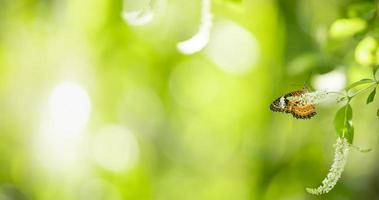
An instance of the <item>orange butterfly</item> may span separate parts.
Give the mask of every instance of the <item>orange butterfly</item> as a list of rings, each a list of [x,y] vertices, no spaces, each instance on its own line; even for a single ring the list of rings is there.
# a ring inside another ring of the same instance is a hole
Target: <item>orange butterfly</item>
[[[292,114],[294,118],[301,119],[310,119],[316,115],[315,106],[314,104],[302,102],[303,101],[292,100],[286,99],[289,97],[294,97],[301,96],[307,93],[309,89],[303,88],[302,90],[294,91],[286,94],[276,99],[270,106],[270,110],[274,111],[275,112],[281,112],[288,113]]]

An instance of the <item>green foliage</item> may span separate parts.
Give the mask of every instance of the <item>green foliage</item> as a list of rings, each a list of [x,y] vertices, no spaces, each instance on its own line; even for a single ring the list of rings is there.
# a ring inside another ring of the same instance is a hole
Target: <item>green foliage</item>
[[[367,24],[365,20],[358,18],[352,18],[350,19],[340,19],[335,21],[332,25],[330,29],[330,34],[332,38],[339,39],[345,39],[349,38],[362,31],[367,28]]]
[[[375,87],[368,97],[366,101],[366,104],[368,104],[372,102],[373,102],[374,99],[376,94],[376,87]]]
[[[362,79],[358,81],[353,83],[346,88],[346,90],[349,90],[358,86],[361,85],[375,82],[374,80],[366,78]]]
[[[347,10],[347,13],[348,17],[353,18],[362,18],[368,20],[373,18],[376,12],[375,3],[373,2],[358,2],[360,3],[355,3],[349,6]]]
[[[376,94],[376,87],[378,86],[378,82],[375,80],[367,78],[365,78],[360,80],[353,83],[347,87],[346,86],[346,91],[348,92],[357,87],[363,85],[369,84],[369,86],[359,90],[352,94],[347,93],[345,97],[344,95],[340,100],[347,100],[347,104],[338,110],[335,116],[334,123],[335,128],[338,135],[347,139],[350,144],[354,143],[353,142],[354,136],[354,129],[352,121],[352,108],[350,104],[350,101],[356,96],[361,93],[367,91],[365,90],[371,89],[374,85],[374,88],[369,95],[366,101],[366,104],[373,102]],[[374,79],[378,68],[376,66],[374,67],[373,68],[373,73]],[[379,109],[377,115],[379,116]]]
[[[377,66],[376,64],[373,68],[373,76],[376,81],[378,80],[376,74],[379,68],[378,64]]]
[[[352,122],[352,108],[348,102],[347,104],[338,110],[335,116],[334,123],[335,129],[337,132],[338,136],[342,137],[347,139],[350,144],[354,143],[353,142],[354,134],[354,128]]]
[[[345,88],[344,92],[340,91],[335,91],[329,92],[339,95],[337,102],[345,101],[345,105],[338,109],[334,118],[334,126],[338,137],[345,138],[352,148],[361,152],[367,152],[372,149],[362,149],[352,145],[354,137],[353,115],[353,109],[350,103],[355,97],[367,92],[369,93],[366,100],[366,104],[370,104],[375,100],[376,92],[379,82],[379,75],[378,71],[379,67],[379,10],[378,1],[354,1],[354,3],[347,5],[342,10],[344,14],[341,19],[337,17],[329,22],[328,37],[325,37],[321,34],[316,36],[320,49],[311,51],[315,55],[322,55],[322,57],[328,58],[333,62],[328,62],[327,65],[338,66],[342,66],[348,73],[347,77],[354,80]],[[319,72],[319,69],[325,67],[317,63],[315,57],[308,56],[306,60],[301,55],[297,58],[304,62],[295,63],[299,66],[304,63],[303,68],[309,71]],[[360,75],[352,76],[350,71],[358,69],[366,72]],[[372,70],[372,77],[367,77],[365,74],[368,70]],[[376,114],[379,118],[379,108]],[[291,67],[295,69],[300,69],[300,67]],[[359,110],[354,112],[362,112]]]

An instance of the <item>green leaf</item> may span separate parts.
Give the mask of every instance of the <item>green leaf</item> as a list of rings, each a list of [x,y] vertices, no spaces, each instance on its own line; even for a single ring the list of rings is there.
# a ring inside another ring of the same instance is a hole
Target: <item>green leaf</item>
[[[331,37],[337,39],[346,39],[355,35],[355,34],[360,32],[366,29],[367,25],[366,21],[362,19],[358,18],[351,18],[347,19],[339,19],[337,20],[331,25],[330,32]]]
[[[376,74],[379,68],[378,64],[377,66],[376,64],[373,68],[373,74],[374,80],[379,80],[375,77],[377,77]]]
[[[345,137],[350,144],[353,144],[354,134],[354,127],[351,125],[348,129],[345,135]]]
[[[338,135],[338,136],[346,138],[351,145],[353,143],[354,133],[354,128],[352,122],[352,109],[349,103],[338,110],[335,117],[334,122],[335,129]]]
[[[352,112],[351,113],[351,108],[349,104],[346,105],[340,108],[337,112],[334,120],[334,124],[335,128],[338,133],[342,132],[345,126],[345,123],[348,118],[351,118]]]
[[[367,99],[366,104],[368,104],[372,102],[373,102],[374,99],[376,94],[376,88],[374,88],[374,89],[370,94]]]
[[[353,83],[345,89],[348,90],[349,90],[359,85],[370,83],[376,82],[374,80],[370,79],[365,78],[367,79],[362,79],[359,81]]]
[[[379,108],[377,111],[377,117],[379,117]]]

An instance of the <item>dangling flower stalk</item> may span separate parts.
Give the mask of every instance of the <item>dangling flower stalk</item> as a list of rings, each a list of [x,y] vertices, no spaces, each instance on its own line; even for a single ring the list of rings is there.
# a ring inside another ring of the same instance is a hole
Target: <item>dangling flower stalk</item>
[[[192,54],[197,52],[201,50],[207,45],[209,40],[212,23],[211,4],[211,0],[202,0],[201,5],[201,21],[199,29],[197,33],[189,39],[178,43],[177,47],[182,53],[187,54]]]
[[[327,175],[320,186],[316,188],[306,188],[306,191],[310,193],[315,195],[319,195],[327,193],[335,186],[341,176],[341,175],[344,170],[345,165],[347,160],[350,148],[350,144],[348,142],[346,138],[344,138],[338,137],[335,147],[335,150],[334,161]]]

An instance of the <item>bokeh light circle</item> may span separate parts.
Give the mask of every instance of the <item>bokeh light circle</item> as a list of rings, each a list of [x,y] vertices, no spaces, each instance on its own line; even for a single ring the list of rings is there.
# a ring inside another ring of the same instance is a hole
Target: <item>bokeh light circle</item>
[[[149,88],[143,87],[134,87],[127,91],[123,97],[119,101],[117,110],[118,112],[119,119],[122,123],[127,125],[130,129],[134,130],[138,130],[139,133],[150,134],[157,131],[164,120],[165,114],[164,108],[161,100],[155,92]]]
[[[340,91],[341,90],[345,87],[346,83],[346,78],[344,73],[340,70],[335,70],[328,73],[320,75],[316,75],[313,80],[313,85],[316,90],[336,91]]]
[[[257,63],[260,56],[260,51],[258,42],[252,33],[247,30],[239,25],[233,22],[229,21],[222,21],[215,24],[213,28],[210,40],[206,49],[205,53],[209,59],[213,61],[218,66],[223,70],[228,73],[235,74],[243,74],[247,72]]]
[[[112,183],[108,182],[98,178],[94,178],[85,182],[81,185],[78,199],[81,200],[105,200],[103,199],[112,200],[122,200],[122,195]]]
[[[93,139],[92,150],[94,160],[102,167],[107,170],[115,172],[121,172],[129,169],[133,167],[136,163],[138,159],[139,153],[138,144],[135,137],[129,130],[122,126],[116,125],[106,125],[99,130],[95,135]]]
[[[37,158],[43,166],[52,171],[65,171],[73,167],[78,166],[81,153],[81,148],[80,144],[82,139],[82,133],[90,115],[91,105],[89,96],[86,90],[78,83],[71,81],[63,81],[54,87],[49,97],[47,107],[47,112],[41,123],[39,133],[35,138],[35,142],[33,147]]]
[[[78,131],[82,129],[85,125],[89,117],[90,113],[91,106],[89,97],[85,89],[78,84],[74,82],[70,81],[64,81],[56,86],[52,92],[49,99],[49,113],[52,121],[55,127],[60,130],[65,131]]]

